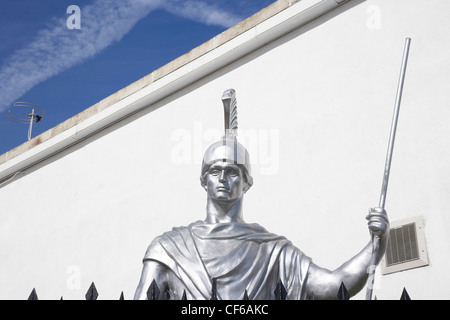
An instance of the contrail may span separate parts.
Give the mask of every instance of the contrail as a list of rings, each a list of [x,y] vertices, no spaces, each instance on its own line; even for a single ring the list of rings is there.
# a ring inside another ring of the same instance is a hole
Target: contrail
[[[238,22],[243,18],[202,1],[193,0],[96,0],[91,4],[81,8],[81,30],[69,30],[66,24],[67,16],[53,19],[48,27],[40,31],[34,40],[8,57],[0,68],[0,112],[4,111],[15,101],[36,85],[60,73],[93,57],[112,44],[121,40],[136,24],[140,20],[156,9],[163,9],[171,13],[209,25],[217,25],[227,28]]]

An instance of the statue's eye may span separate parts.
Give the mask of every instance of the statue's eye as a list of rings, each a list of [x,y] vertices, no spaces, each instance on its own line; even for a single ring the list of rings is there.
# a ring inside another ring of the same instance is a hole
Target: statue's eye
[[[220,170],[216,169],[211,169],[210,172],[210,174],[216,176],[220,174]]]
[[[231,176],[233,177],[238,176],[238,172],[235,170],[228,170],[227,173]]]

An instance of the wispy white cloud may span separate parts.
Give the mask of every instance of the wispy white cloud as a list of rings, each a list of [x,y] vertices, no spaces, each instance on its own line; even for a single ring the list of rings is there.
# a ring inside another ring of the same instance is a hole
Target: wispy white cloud
[[[164,8],[171,13],[209,25],[214,25],[228,28],[241,21],[243,17],[232,12],[232,11],[224,9],[216,5],[203,1],[189,0],[191,1],[181,0],[169,0],[164,3]],[[226,3],[229,7],[233,1],[227,1]]]
[[[239,21],[241,17],[200,0],[96,0],[91,4],[81,8],[81,20],[82,26],[80,30],[68,30],[66,24],[67,17],[55,19],[50,23],[48,28],[41,30],[33,41],[23,48],[18,50],[8,58],[0,68],[0,112],[4,111],[15,101],[36,85],[62,72],[91,58],[112,44],[121,40],[136,24],[140,20],[156,9],[160,8],[192,20],[209,25],[231,26]]]

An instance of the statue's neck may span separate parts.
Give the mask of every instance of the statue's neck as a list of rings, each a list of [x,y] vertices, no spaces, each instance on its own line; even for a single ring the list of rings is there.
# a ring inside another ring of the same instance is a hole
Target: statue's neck
[[[219,201],[214,199],[208,198],[207,203],[207,216],[205,222],[208,223],[215,223],[238,222],[244,222],[242,215],[242,209],[243,197],[233,202],[229,201]]]

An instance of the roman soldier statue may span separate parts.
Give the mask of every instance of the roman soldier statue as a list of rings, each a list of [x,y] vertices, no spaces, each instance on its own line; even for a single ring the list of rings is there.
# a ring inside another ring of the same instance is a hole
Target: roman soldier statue
[[[253,183],[248,151],[237,140],[237,110],[235,90],[226,90],[222,96],[225,112],[225,134],[222,139],[212,144],[205,152],[201,169],[200,181],[207,194],[206,218],[182,227],[177,227],[155,238],[149,246],[144,256],[142,273],[134,299],[147,299],[147,292],[152,283],[156,284],[160,292],[159,299],[193,299],[210,300],[213,285],[217,299],[236,300],[247,298],[251,300],[266,300],[275,299],[276,286],[281,283],[286,293],[286,299],[336,299],[340,287],[343,282],[351,296],[359,292],[366,284],[369,269],[373,263],[378,264],[385,252],[388,238],[389,223],[385,210],[381,208],[371,208],[367,217],[370,237],[380,238],[379,247],[373,259],[372,254],[372,240],[358,253],[339,267],[332,271],[317,265],[304,253],[286,238],[272,233],[256,223],[246,223],[243,214],[244,195],[251,187]]]

